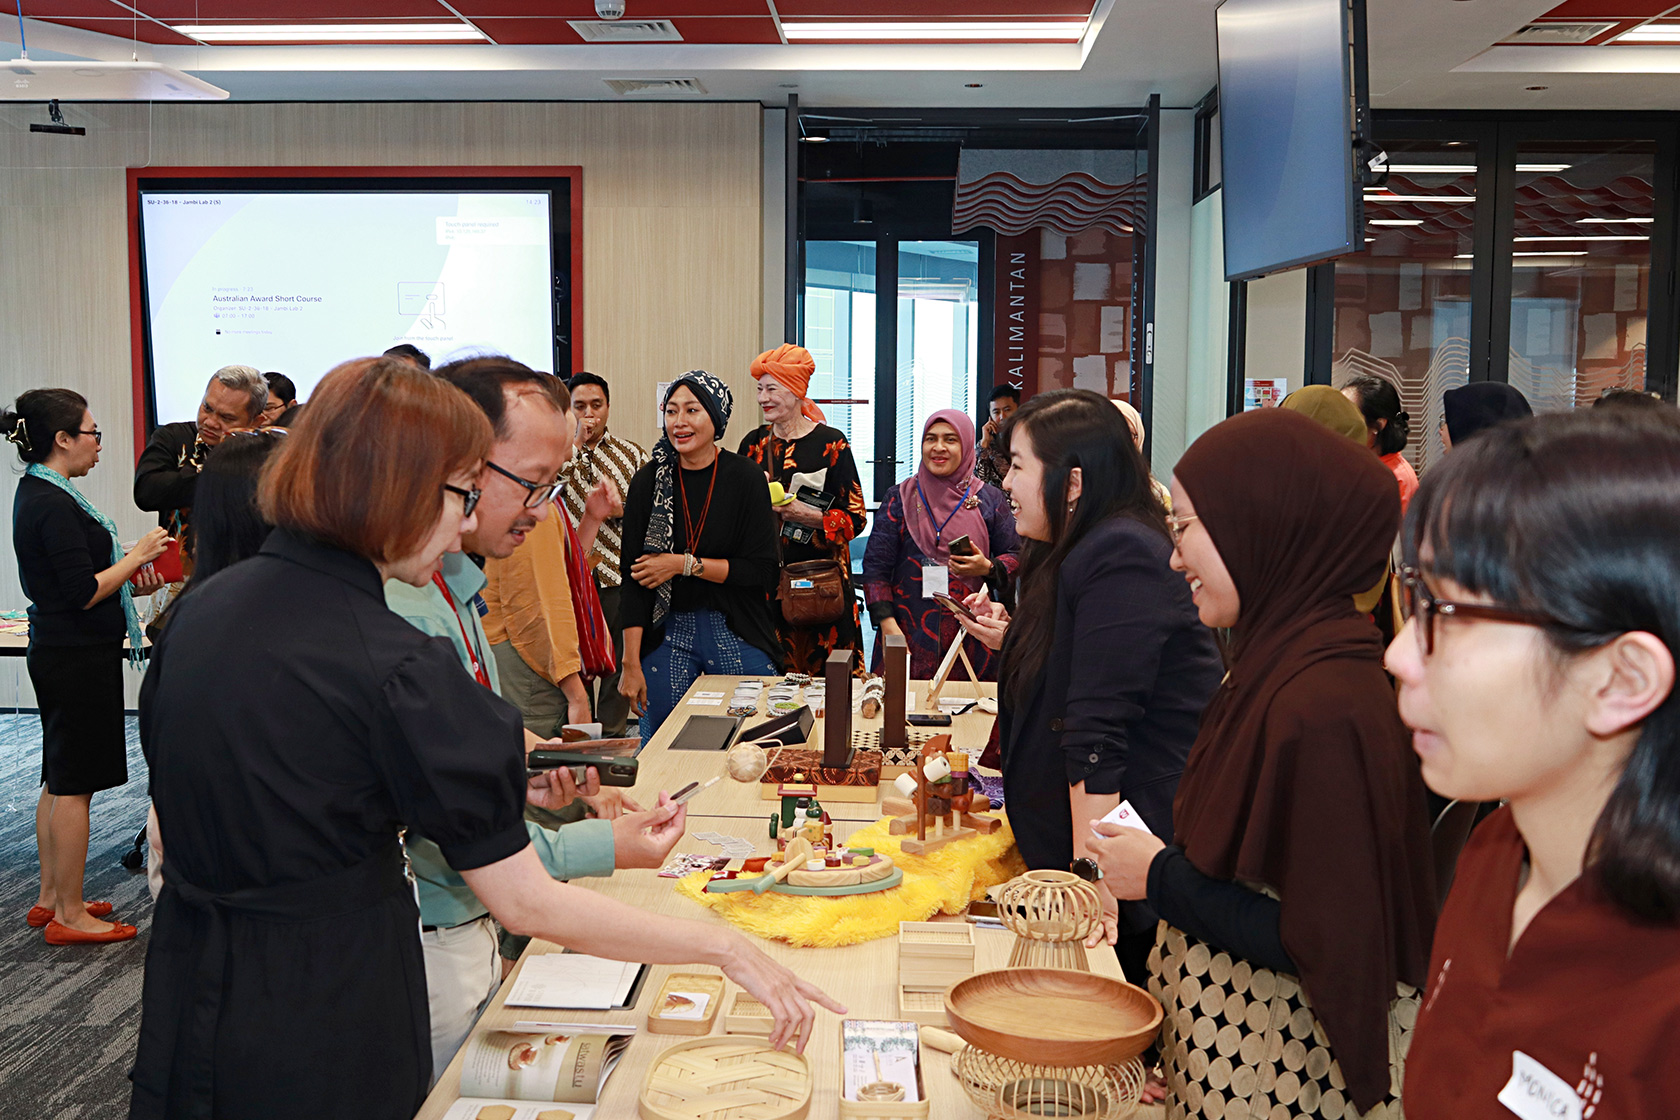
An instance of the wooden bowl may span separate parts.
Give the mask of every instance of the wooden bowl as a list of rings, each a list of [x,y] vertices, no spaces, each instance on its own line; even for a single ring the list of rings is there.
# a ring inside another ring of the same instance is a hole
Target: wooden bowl
[[[953,985],[945,994],[945,1011],[953,1030],[971,1045],[1006,1059],[1061,1067],[1120,1063],[1140,1054],[1153,1039],[1163,1018],[1162,1006],[1144,990],[1123,981],[1088,972],[1062,969],[1016,968],[979,973]]]

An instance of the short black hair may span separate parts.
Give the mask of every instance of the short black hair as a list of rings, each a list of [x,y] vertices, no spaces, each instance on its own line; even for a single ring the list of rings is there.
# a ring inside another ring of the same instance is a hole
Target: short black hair
[[[989,404],[1005,397],[1012,399],[1019,405],[1021,398],[1021,391],[1014,386],[1006,383],[995,386],[991,391],[987,399]]]
[[[569,389],[575,392],[577,388],[583,385],[592,385],[600,387],[606,401],[610,406],[610,388],[607,381],[599,375],[591,372],[583,371],[573,375],[568,383]]]
[[[423,369],[431,369],[431,360],[428,354],[414,345],[406,343],[400,343],[384,351],[384,356],[396,358],[411,362]]]
[[[1591,407],[1595,409],[1638,411],[1657,411],[1666,409],[1671,407],[1657,395],[1634,389],[1616,387],[1604,390],[1600,397],[1594,401]]]
[[[491,423],[496,440],[504,439],[508,435],[506,418],[508,393],[527,386],[550,401],[557,411],[564,413],[570,408],[569,392],[563,379],[535,370],[506,356],[484,356],[450,362],[433,372],[465,393],[479,406]]]
[[[265,372],[263,375],[269,387],[269,397],[271,401],[277,401],[289,407],[296,398],[296,385],[288,376],[278,372]]]

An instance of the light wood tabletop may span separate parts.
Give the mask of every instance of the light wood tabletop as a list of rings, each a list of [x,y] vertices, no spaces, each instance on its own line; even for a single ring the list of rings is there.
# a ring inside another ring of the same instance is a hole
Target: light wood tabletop
[[[717,973],[708,966],[653,966],[636,1008],[623,1011],[545,1011],[529,1008],[509,1009],[502,1004],[510,986],[505,983],[482,1017],[480,1027],[507,1029],[522,1020],[636,1025],[640,1030],[602,1092],[597,1117],[624,1120],[638,1116],[636,1100],[652,1061],[667,1048],[688,1040],[685,1036],[647,1033],[646,1010],[668,975],[673,971]],[[901,1019],[897,998],[897,938],[886,938],[841,948],[795,948],[777,940],[756,942],[772,957],[848,1006],[848,1018]],[[767,848],[755,825],[743,829],[743,817],[768,817],[770,804],[726,777],[691,802],[687,833],[674,850],[679,853],[718,854],[718,848],[693,836],[706,830],[749,837]],[[659,878],[653,870],[621,871],[608,878],[577,880],[578,884],[655,913],[712,922],[723,920],[676,893],[673,880]],[[648,794],[722,772],[722,752],[665,752],[664,745],[676,729],[668,725],[644,748],[638,789]],[[841,1084],[840,1017],[820,1010],[806,1053],[816,1085],[809,1117],[835,1117]],[[951,1057],[923,1046],[923,1075],[933,1120],[970,1120],[985,1115],[969,1101],[954,1075]],[[438,1120],[459,1096],[461,1056],[457,1054],[417,1115],[418,1120]],[[976,929],[976,971],[1005,967],[1014,940],[1011,933],[981,927]],[[989,718],[958,717],[952,730],[977,753],[989,729]],[[856,815],[835,817],[837,840],[861,828],[873,806],[835,803],[831,807],[854,809]],[[1087,951],[1092,972],[1117,977],[1121,974],[1112,949]],[[693,691],[732,691],[735,678],[706,677]],[[522,959],[559,949],[550,943],[534,939]],[[683,705],[677,709],[717,714],[717,709]],[[737,988],[729,983],[724,1005],[726,1012]],[[720,1014],[711,1034],[722,1035],[724,1015]]]

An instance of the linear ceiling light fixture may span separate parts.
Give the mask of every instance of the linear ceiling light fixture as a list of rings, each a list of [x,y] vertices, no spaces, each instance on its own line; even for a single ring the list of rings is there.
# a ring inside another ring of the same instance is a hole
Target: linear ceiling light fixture
[[[1588,255],[1587,250],[1576,250],[1572,251],[1533,251],[1513,252],[1512,257],[1523,258],[1575,257]],[[1456,254],[1455,259],[1473,259],[1472,253]]]
[[[1629,217],[1623,218],[1601,217],[1585,217],[1577,220],[1581,224],[1650,224],[1654,222],[1654,217]]]
[[[1374,226],[1397,227],[1412,227],[1424,225],[1424,219],[1368,219],[1366,224]]]
[[[1078,42],[1086,32],[1087,21],[942,21],[938,22],[808,21],[784,21],[781,26],[788,41],[926,41],[1025,40],[1051,42]]]
[[[1571,235],[1567,236],[1517,236],[1512,239],[1516,242],[1580,242],[1584,241],[1607,242],[1650,241],[1650,237],[1643,235]]]
[[[1610,40],[1610,44],[1680,44],[1680,23],[1669,22],[1665,23],[1652,22],[1635,26]]]
[[[1392,173],[1405,174],[1458,175],[1475,173],[1477,169],[1474,164],[1425,164],[1391,163],[1388,170]],[[1532,173],[1560,172],[1572,167],[1567,163],[1520,163],[1516,165],[1517,172]]]
[[[1402,202],[1417,203],[1467,204],[1476,202],[1475,196],[1458,195],[1450,196],[1408,195],[1368,192],[1363,195],[1365,202],[1388,203]]]
[[[489,38],[473,25],[463,22],[436,23],[336,24],[268,24],[260,23],[207,25],[195,24],[171,25],[173,30],[182,35],[206,43],[241,44],[274,43],[401,43],[428,42],[486,42]]]

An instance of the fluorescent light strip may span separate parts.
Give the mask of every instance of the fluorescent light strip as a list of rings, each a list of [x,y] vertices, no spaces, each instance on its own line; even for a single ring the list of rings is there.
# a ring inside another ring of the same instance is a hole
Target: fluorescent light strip
[[[1368,219],[1366,224],[1376,226],[1401,227],[1412,227],[1424,225],[1424,219]]]
[[[788,41],[838,40],[859,41],[993,40],[1078,41],[1086,34],[1086,22],[1026,21],[876,22],[801,22],[784,20],[780,26]]]
[[[1512,238],[1516,242],[1569,242],[1592,241],[1623,242],[1630,241],[1649,241],[1650,237],[1643,235],[1576,235],[1574,236],[1519,236]]]
[[[1640,43],[1644,44],[1667,43],[1680,43],[1680,24],[1670,23],[1647,23],[1632,28],[1609,41],[1611,43]]]
[[[1388,168],[1391,173],[1404,174],[1458,175],[1475,173],[1477,169],[1474,164],[1415,164],[1391,163]],[[1520,163],[1515,166],[1518,172],[1533,173],[1558,172],[1569,169],[1573,164],[1563,163]]]
[[[1654,222],[1654,217],[1634,217],[1620,218],[1598,217],[1586,217],[1578,220],[1578,224],[1650,224]]]
[[[1467,204],[1476,202],[1475,196],[1465,196],[1461,195],[1449,196],[1409,195],[1367,193],[1363,197],[1366,202],[1411,202],[1457,204]]]
[[[485,42],[489,38],[471,24],[462,23],[308,24],[170,25],[176,33],[207,43],[228,43],[232,44],[292,42]]]
[[[1514,252],[1512,257],[1525,258],[1572,257],[1589,255],[1586,250],[1577,250],[1573,251],[1534,251]],[[1456,254],[1455,259],[1473,259],[1473,254]]]

